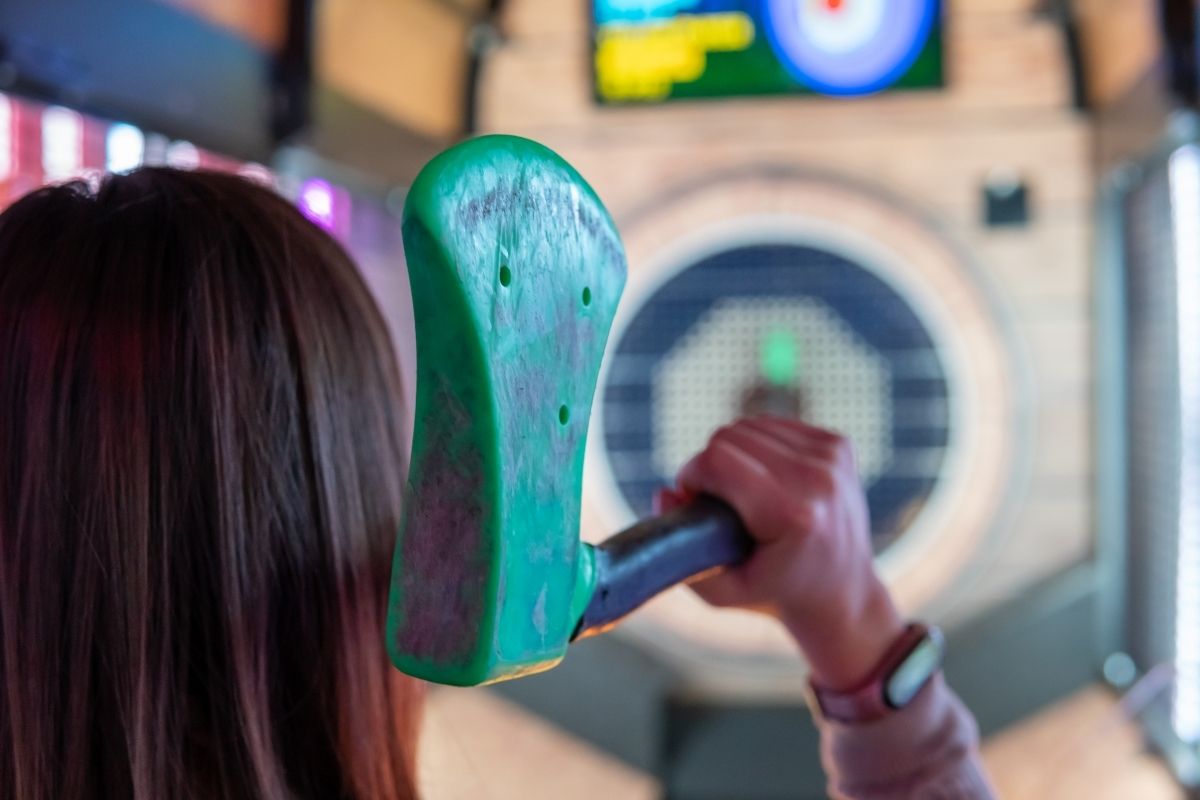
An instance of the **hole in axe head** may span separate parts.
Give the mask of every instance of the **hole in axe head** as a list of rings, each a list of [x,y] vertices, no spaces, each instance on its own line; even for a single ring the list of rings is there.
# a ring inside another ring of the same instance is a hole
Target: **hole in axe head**
[[[510,268],[506,265],[501,265],[499,272],[499,280],[501,285],[505,287],[511,285],[512,275]]]

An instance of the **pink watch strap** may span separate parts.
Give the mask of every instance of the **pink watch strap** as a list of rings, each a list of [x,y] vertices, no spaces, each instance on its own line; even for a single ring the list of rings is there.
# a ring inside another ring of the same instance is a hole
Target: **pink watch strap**
[[[870,673],[856,685],[846,690],[836,691],[823,688],[810,681],[812,695],[822,715],[831,720],[846,723],[862,723],[880,719],[895,710],[887,701],[886,685],[891,676],[927,638],[936,637],[940,646],[940,632],[923,624],[910,624],[886,652]],[[922,678],[922,684],[936,672],[936,664]]]

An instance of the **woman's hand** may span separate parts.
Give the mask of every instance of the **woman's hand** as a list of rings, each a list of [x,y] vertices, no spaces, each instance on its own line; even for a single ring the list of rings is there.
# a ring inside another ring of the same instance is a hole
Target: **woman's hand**
[[[795,421],[761,416],[722,428],[714,434],[706,448],[683,467],[678,476],[679,489],[661,492],[657,501],[663,510],[686,502],[690,495],[705,493],[722,498],[736,509],[758,546],[746,564],[695,583],[691,588],[712,605],[754,608],[780,618],[806,655],[816,684],[832,690],[850,689],[867,675],[905,627],[873,565],[866,502],[849,441],[833,433]]]

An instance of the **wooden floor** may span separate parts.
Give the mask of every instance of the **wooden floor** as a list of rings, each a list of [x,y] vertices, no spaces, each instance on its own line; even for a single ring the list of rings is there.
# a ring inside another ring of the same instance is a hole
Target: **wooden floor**
[[[435,689],[430,695],[421,754],[422,783],[427,800],[560,800],[564,799],[651,800],[660,794],[656,781],[485,691],[465,689]],[[1019,800],[1182,800],[1183,795],[1160,762],[1144,752],[1136,728],[1122,717],[1111,694],[1098,686],[1077,694],[984,742],[984,757],[1001,799]]]
[[[656,781],[490,693],[475,689],[438,688],[430,692],[420,754],[420,779],[426,800],[564,800],[578,798],[613,800],[651,800],[660,796]]]
[[[1110,692],[1098,687],[1085,690],[986,741],[984,745],[984,757],[1001,798],[1015,800],[1180,800],[1185,797],[1160,761],[1146,752],[1137,728],[1123,717]]]

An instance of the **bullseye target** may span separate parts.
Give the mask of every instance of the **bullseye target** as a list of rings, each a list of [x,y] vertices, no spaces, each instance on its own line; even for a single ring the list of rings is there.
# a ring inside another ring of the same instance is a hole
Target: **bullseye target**
[[[625,500],[638,517],[650,513],[654,489],[666,484],[689,456],[703,448],[712,431],[740,416],[763,412],[798,418],[852,435],[857,445],[857,461],[866,485],[876,547],[881,548],[898,537],[922,508],[938,480],[950,434],[948,385],[940,355],[928,331],[906,301],[868,268],[850,258],[811,245],[772,243],[730,247],[689,265],[647,298],[622,332],[612,352],[602,395],[606,452],[621,467],[618,485]]]
[[[819,92],[835,95],[856,95],[872,93],[888,87],[908,70],[924,48],[938,14],[939,0],[766,0],[764,7],[766,29],[772,46],[780,62],[796,80]]]
[[[671,482],[681,463],[705,445],[712,432],[734,418],[759,413],[789,416],[842,432],[852,438],[870,512],[872,540],[881,572],[904,611],[942,620],[956,601],[955,585],[989,548],[1003,516],[998,513],[1028,444],[1013,415],[1023,376],[987,294],[968,261],[934,229],[889,198],[829,177],[751,172],[727,176],[647,204],[622,226],[631,268],[627,290],[613,327],[591,424],[582,533],[595,542],[650,512],[654,490]],[[713,613],[687,592],[666,592],[622,627],[626,634],[678,656],[680,663],[710,665],[714,652],[754,667],[754,683],[778,667],[777,689],[794,684],[794,646],[772,622],[744,612]]]

